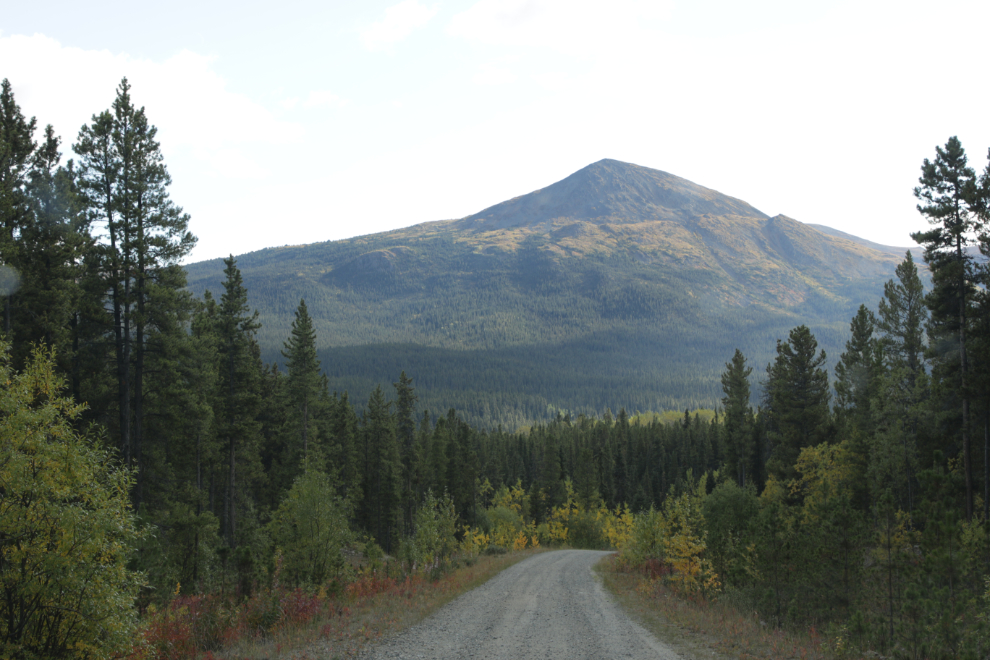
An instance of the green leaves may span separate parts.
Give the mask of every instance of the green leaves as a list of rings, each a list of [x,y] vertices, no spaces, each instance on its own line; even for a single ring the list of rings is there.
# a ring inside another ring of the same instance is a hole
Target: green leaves
[[[315,586],[325,585],[328,581],[341,579],[348,568],[341,550],[353,540],[348,524],[349,508],[345,501],[338,497],[328,475],[316,470],[308,470],[298,477],[282,501],[269,526],[269,532],[273,541],[282,554],[283,560],[282,575],[292,584]]]
[[[62,382],[53,371],[54,355],[37,349],[23,373],[12,372],[4,344],[0,380],[0,508],[0,656],[71,658],[104,657],[125,651],[132,644],[136,617],[134,602],[143,578],[126,567],[138,534],[127,496],[133,479],[110,455],[73,430],[72,423],[82,409],[61,396]]]
[[[414,560],[418,565],[430,570],[442,570],[457,546],[455,535],[457,518],[452,498],[445,493],[442,498],[438,498],[429,489],[420,507],[414,516],[414,534],[412,541]]]

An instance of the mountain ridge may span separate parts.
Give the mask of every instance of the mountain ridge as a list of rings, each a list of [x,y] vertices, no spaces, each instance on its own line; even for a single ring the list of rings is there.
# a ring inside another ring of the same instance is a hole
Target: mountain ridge
[[[803,323],[811,326],[833,359],[840,353],[849,319],[862,301],[873,305],[902,256],[840,233],[832,235],[783,215],[768,216],[749,204],[664,172],[605,158],[553,184],[459,219],[440,221],[338,241],[262,250],[237,257],[251,304],[259,310],[263,325],[259,337],[266,360],[277,360],[300,298],[305,298],[318,333],[320,354],[335,385],[362,397],[378,382],[390,382],[414,365],[421,381],[430,385],[422,400],[433,408],[455,406],[480,424],[533,422],[553,408],[601,412],[606,406],[669,410],[687,403],[714,405],[718,397],[718,374],[736,346],[760,363],[791,327]],[[186,266],[191,290],[219,290],[223,264],[217,260]],[[483,401],[513,399],[500,413]],[[605,377],[601,359],[618,371]],[[475,382],[481,372],[489,385]]]

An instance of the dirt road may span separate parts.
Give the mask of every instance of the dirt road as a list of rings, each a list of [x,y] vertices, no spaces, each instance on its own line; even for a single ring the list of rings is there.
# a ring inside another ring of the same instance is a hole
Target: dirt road
[[[485,584],[453,601],[429,618],[371,649],[364,657],[376,660],[395,659],[463,659],[487,660],[566,659],[570,660],[635,658],[672,660],[680,656],[626,616],[603,589],[590,568],[608,552],[565,550],[538,554],[507,569]]]

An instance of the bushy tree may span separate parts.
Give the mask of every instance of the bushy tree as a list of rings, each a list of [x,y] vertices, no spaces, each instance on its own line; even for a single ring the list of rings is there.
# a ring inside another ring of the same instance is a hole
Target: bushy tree
[[[428,490],[425,498],[414,516],[414,531],[412,542],[414,554],[413,559],[418,565],[435,572],[443,570],[456,546],[455,530],[457,516],[452,498],[448,495],[438,498],[433,494],[432,490]]]
[[[343,576],[347,567],[342,550],[352,539],[348,523],[349,510],[345,500],[339,497],[328,476],[318,470],[308,470],[297,478],[281,503],[269,527],[272,539],[283,558],[282,575],[292,584],[319,586]]]
[[[111,455],[72,429],[81,408],[62,396],[64,381],[54,373],[55,358],[48,350],[35,350],[22,374],[11,370],[8,344],[0,345],[0,549],[0,656],[18,658],[102,658],[123,652],[132,644],[136,619],[135,600],[143,578],[128,568],[128,559],[139,536],[128,498],[132,477]]]

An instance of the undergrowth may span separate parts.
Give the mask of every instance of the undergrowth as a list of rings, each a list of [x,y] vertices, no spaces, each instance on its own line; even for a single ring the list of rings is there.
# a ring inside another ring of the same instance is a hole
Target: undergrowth
[[[390,575],[389,567],[363,573],[336,593],[323,588],[317,590],[289,589],[276,584],[239,601],[215,595],[177,596],[161,610],[151,608],[143,615],[139,642],[128,660],[229,659],[295,659],[351,657],[367,644],[416,623],[458,596],[480,585],[509,566],[539,551],[533,550],[480,556],[454,562],[451,569],[434,581],[423,575]]]
[[[828,660],[860,657],[850,653],[841,630],[825,634],[812,626],[805,628],[776,628],[757,614],[738,605],[729,593],[724,593],[716,600],[707,599],[701,592],[688,595],[676,593],[649,564],[633,567],[623,563],[615,556],[609,556],[595,567],[605,586],[626,610],[663,641],[688,656],[749,659],[760,658],[814,660]]]

